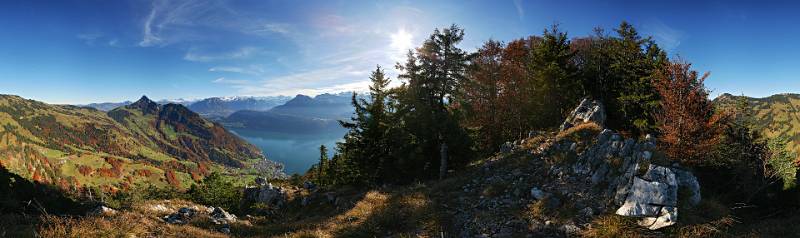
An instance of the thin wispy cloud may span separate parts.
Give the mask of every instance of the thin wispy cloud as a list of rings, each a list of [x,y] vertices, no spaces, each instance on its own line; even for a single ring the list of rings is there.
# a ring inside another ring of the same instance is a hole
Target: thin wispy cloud
[[[523,4],[522,0],[513,0],[513,3],[516,9],[519,20],[523,20],[524,16],[525,16],[525,12],[522,4]]]
[[[250,81],[246,80],[232,79],[228,79],[224,77],[219,77],[221,78],[217,78],[211,81],[212,83],[223,84],[243,85],[250,83]]]
[[[102,37],[103,35],[99,33],[84,33],[76,35],[76,38],[84,42],[85,44],[90,45],[94,45],[96,41]]]
[[[267,78],[255,84],[239,85],[234,86],[242,95],[257,95],[270,96],[283,95],[306,94],[315,95],[321,93],[333,93],[347,91],[362,91],[367,88],[361,87],[369,84],[367,77],[368,72],[357,69],[351,66],[345,66],[344,68],[336,67],[330,67],[289,74],[271,78]]]
[[[256,24],[250,32],[255,34],[274,33],[285,34],[289,34],[290,32],[290,26],[289,24],[281,23],[265,23],[263,24]]]
[[[656,43],[663,48],[668,51],[672,51],[679,47],[682,41],[686,36],[684,32],[669,26],[663,22],[659,20],[653,20],[648,23],[644,24],[643,28],[644,32],[651,36],[655,39]]]
[[[234,73],[252,75],[261,75],[265,73],[265,70],[260,66],[255,65],[251,65],[246,67],[224,66],[221,66],[213,67],[208,70],[210,72],[219,72]]]
[[[244,59],[254,56],[263,52],[261,49],[256,47],[242,47],[233,51],[218,53],[207,53],[195,48],[190,49],[184,56],[183,59],[188,61],[201,62],[207,62],[223,60]]]

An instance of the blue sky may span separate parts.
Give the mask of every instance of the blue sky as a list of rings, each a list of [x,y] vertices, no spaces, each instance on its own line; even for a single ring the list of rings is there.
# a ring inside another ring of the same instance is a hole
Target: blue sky
[[[555,1],[288,1],[148,1],[144,0],[116,1],[85,0],[77,1],[32,1],[0,2],[0,93],[16,95],[52,103],[79,103],[134,100],[145,94],[155,99],[200,98],[215,96],[314,94],[364,89],[369,71],[379,64],[390,70],[390,75],[394,76],[394,62],[401,61],[407,49],[418,45],[433,29],[455,23],[467,29],[462,47],[472,51],[489,38],[504,41],[540,33],[544,28],[556,22],[573,37],[590,34],[595,26],[610,30],[624,20],[631,22],[643,34],[650,35],[673,56],[679,56],[693,63],[696,70],[712,72],[707,84],[717,94],[724,92],[761,97],[784,92],[800,92],[800,47],[797,43],[800,36],[800,15],[795,12],[800,6],[790,3],[741,3],[733,1]]]

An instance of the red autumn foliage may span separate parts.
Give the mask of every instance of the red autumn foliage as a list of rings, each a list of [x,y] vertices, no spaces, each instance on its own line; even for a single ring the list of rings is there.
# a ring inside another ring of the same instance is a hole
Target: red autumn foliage
[[[697,165],[703,162],[702,158],[719,142],[721,133],[721,121],[723,116],[714,113],[713,104],[708,98],[709,92],[704,86],[704,80],[709,76],[708,72],[699,77],[697,72],[690,70],[691,64],[679,61],[669,63],[656,74],[653,84],[661,97],[661,111],[656,114],[658,128],[661,134],[660,138],[663,151],[672,159],[682,162],[687,165]]]
[[[78,167],[78,171],[84,176],[89,176],[92,172],[93,171],[91,167],[84,165],[79,165]]]
[[[145,169],[138,169],[134,172],[137,176],[144,177],[148,177],[152,176],[152,171]]]
[[[105,177],[110,178],[117,177],[117,175],[113,169],[114,168],[97,168],[96,171],[101,177]]]
[[[194,170],[190,172],[191,175],[193,180],[198,181],[202,180],[203,177],[199,174],[199,171],[195,170]]]
[[[173,170],[167,170],[165,173],[165,177],[167,181],[167,183],[173,186],[173,187],[180,188],[181,185],[179,180],[177,179],[175,174]]]
[[[514,40],[505,45],[495,41],[488,41],[479,49],[477,55],[471,61],[472,66],[468,74],[469,82],[465,84],[463,89],[465,105],[469,105],[470,114],[465,125],[478,129],[480,144],[490,151],[496,149],[502,142],[524,137],[531,128],[539,125],[532,124],[535,114],[530,110],[536,107],[530,99],[533,89],[533,85],[528,75],[527,65],[531,50],[537,39],[533,38]]]
[[[198,162],[198,170],[201,175],[206,176],[210,174],[210,172],[208,170],[207,166],[204,162],[200,162],[199,164]]]
[[[66,191],[70,189],[70,184],[68,180],[63,178],[60,178],[58,184],[61,189]]]
[[[116,172],[117,173],[121,173],[123,166],[123,162],[122,160],[109,157],[108,157],[104,160],[108,163],[112,165],[112,167]]]
[[[38,170],[35,170],[33,173],[32,179],[37,182],[43,182],[43,179]]]

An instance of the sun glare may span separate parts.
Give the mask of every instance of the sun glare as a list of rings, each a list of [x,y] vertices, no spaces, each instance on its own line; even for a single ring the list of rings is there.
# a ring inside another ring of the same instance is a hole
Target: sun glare
[[[404,52],[407,50],[412,48],[413,46],[412,39],[413,41],[413,35],[405,30],[406,29],[400,28],[397,32],[393,33],[390,35],[391,41],[390,47],[395,50]]]

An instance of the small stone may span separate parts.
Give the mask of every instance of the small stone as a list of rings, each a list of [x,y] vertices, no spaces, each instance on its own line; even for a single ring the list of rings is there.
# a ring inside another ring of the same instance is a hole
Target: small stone
[[[580,211],[581,214],[586,217],[590,217],[594,215],[594,210],[590,207],[586,207]]]
[[[92,210],[92,213],[98,215],[104,215],[108,216],[109,215],[113,215],[117,213],[118,212],[114,209],[107,207],[103,205],[101,205]]]
[[[531,188],[531,197],[537,200],[539,200],[543,199],[548,196],[548,194],[540,189],[535,187]]]
[[[646,160],[650,160],[652,157],[652,153],[649,151],[643,151],[642,154],[642,159]]]

